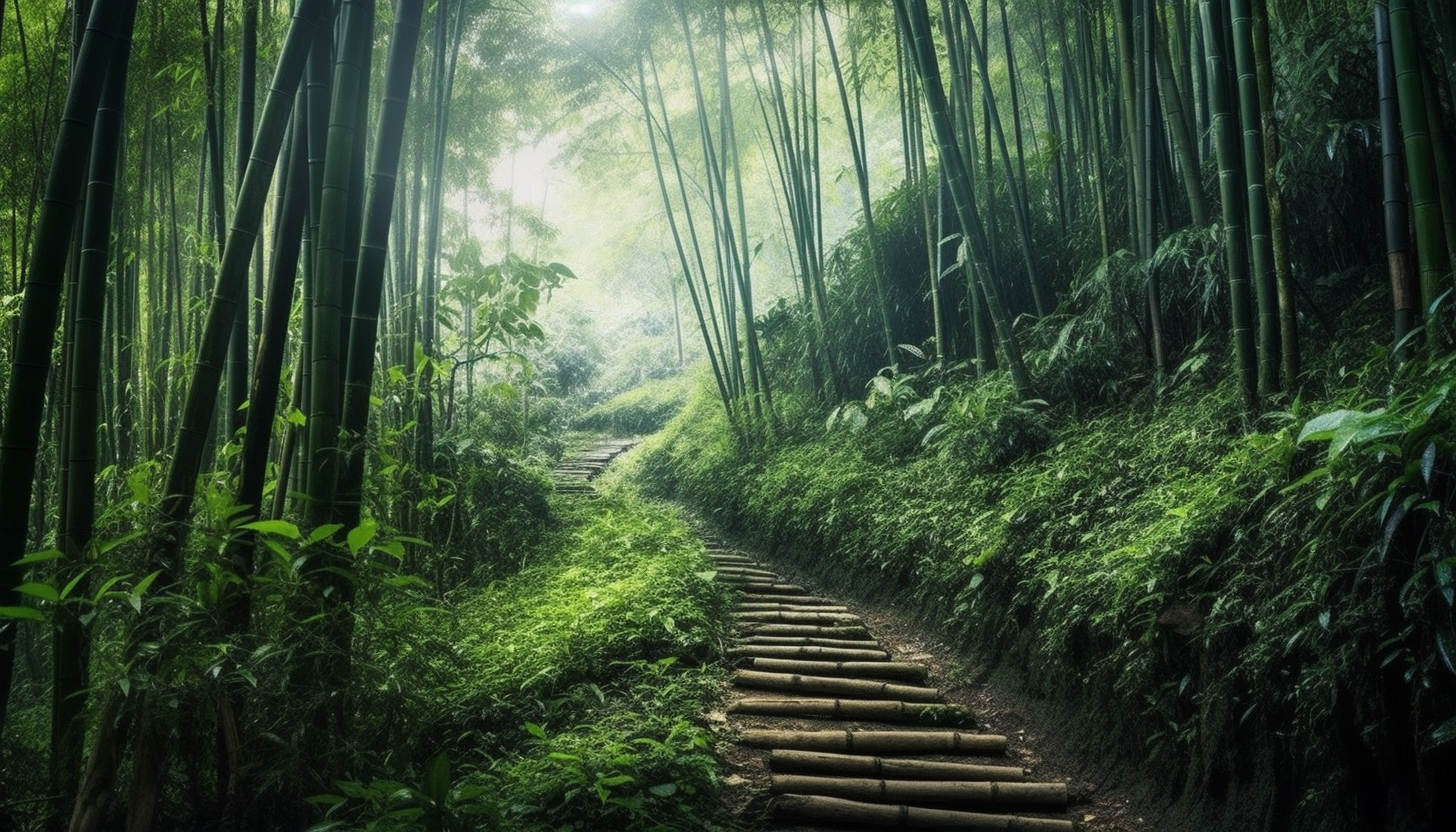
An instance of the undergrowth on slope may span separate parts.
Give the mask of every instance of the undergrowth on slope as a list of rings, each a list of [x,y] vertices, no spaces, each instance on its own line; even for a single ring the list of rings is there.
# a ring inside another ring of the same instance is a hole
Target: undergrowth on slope
[[[576,419],[574,427],[580,430],[607,432],[620,436],[633,436],[649,434],[662,429],[670,419],[682,409],[692,391],[693,377],[689,375],[679,375],[670,378],[649,380],[641,385],[594,406]]]
[[[718,775],[710,734],[699,717],[722,681],[722,672],[707,662],[720,651],[727,598],[711,581],[703,548],[677,511],[618,489],[596,501],[561,501],[562,525],[519,571],[484,587],[462,588],[434,608],[420,607],[385,627],[410,635],[379,655],[382,689],[435,691],[435,697],[400,730],[414,738],[381,755],[369,770],[388,774],[344,781],[312,799],[324,816],[313,830],[457,830],[491,828],[518,830],[694,830],[718,828],[725,823],[715,797]]]
[[[1168,799],[1221,800],[1243,787],[1274,827],[1293,819],[1313,829],[1338,817],[1365,819],[1449,812],[1435,788],[1456,744],[1451,527],[1452,412],[1445,399],[1456,381],[1456,358],[1412,363],[1392,378],[1378,353],[1364,367],[1329,371],[1331,393],[1247,420],[1233,384],[1191,366],[1179,384],[1073,417],[1070,407],[1013,400],[1003,378],[981,383],[930,373],[876,376],[862,402],[839,408],[819,435],[741,448],[732,441],[711,398],[704,395],[642,450],[638,474],[660,492],[688,497],[728,530],[815,571],[831,587],[904,606],[994,663],[1018,669],[1028,689],[1057,701],[1080,701],[1113,747],[1158,767]]]

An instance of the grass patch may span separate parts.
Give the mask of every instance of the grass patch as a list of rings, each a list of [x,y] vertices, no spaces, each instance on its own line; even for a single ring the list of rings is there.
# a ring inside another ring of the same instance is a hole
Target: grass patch
[[[695,376],[685,374],[663,379],[654,379],[592,407],[575,421],[575,429],[610,433],[620,436],[633,436],[649,434],[662,429],[685,405],[695,384]]]
[[[719,775],[711,736],[700,717],[726,675],[711,663],[723,644],[728,598],[710,579],[704,548],[675,508],[646,501],[619,487],[598,500],[561,501],[562,525],[522,570],[482,588],[461,589],[438,608],[415,610],[418,639],[386,666],[385,679],[432,673],[430,688],[440,691],[433,715],[421,716],[414,729],[435,739],[419,745],[408,764],[398,759],[379,761],[390,778],[342,781],[335,792],[314,798],[327,817],[313,829],[436,830],[494,827],[516,830],[712,830],[728,824],[715,796]]]

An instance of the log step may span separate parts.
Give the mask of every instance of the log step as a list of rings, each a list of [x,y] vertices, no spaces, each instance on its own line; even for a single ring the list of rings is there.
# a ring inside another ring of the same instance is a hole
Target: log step
[[[740,741],[754,747],[864,754],[949,754],[1002,755],[1007,750],[1006,736],[955,731],[875,731],[825,730],[813,731],[748,729],[741,732]]]
[[[927,668],[918,664],[903,662],[888,662],[820,661],[765,658],[754,658],[748,666],[754,670],[783,673],[795,673],[822,676],[864,677],[896,679],[904,681],[923,682],[927,676]],[[836,642],[826,639],[814,639],[813,642]],[[849,644],[858,644],[862,642],[843,642]]]
[[[801,612],[781,611],[750,611],[729,613],[738,622],[811,624],[824,626],[854,624],[861,622],[859,616],[845,612]]]
[[[1013,766],[997,766],[821,752],[775,749],[770,752],[769,767],[776,772],[790,772],[899,779],[913,778],[936,781],[987,781],[1018,782],[1025,781],[1030,775],[1030,769]]]
[[[1010,805],[1058,810],[1066,809],[1067,789],[1064,783],[1049,783],[893,780],[866,778],[817,776],[796,774],[779,774],[772,777],[771,791],[776,794],[822,795],[878,803],[960,803],[984,806]]]
[[[798,595],[790,594],[778,595],[767,593],[754,593],[750,595],[745,593],[744,600],[755,603],[775,603],[805,605],[838,605],[837,601],[824,597],[808,595]]]
[[[880,650],[879,642],[872,640],[854,640],[830,638],[762,636],[755,635],[737,639],[737,644],[747,646],[755,645],[764,646],[817,646],[844,649],[857,649]],[[813,671],[781,671],[780,672],[809,672]],[[854,675],[852,674],[831,674],[822,675]]]
[[[723,566],[718,569],[719,577],[738,577],[764,579],[776,582],[780,577],[777,573],[770,570],[741,566]]]
[[[732,678],[733,683],[741,687],[812,694],[826,694],[873,699],[893,699],[905,702],[924,703],[941,701],[940,691],[934,688],[903,685],[871,680],[834,677],[810,676],[754,670],[740,670]]]
[[[746,625],[741,628],[744,633],[756,636],[799,636],[838,639],[870,639],[868,631],[864,626],[826,626],[783,624],[759,624],[755,625]]]
[[[1075,832],[1076,826],[1071,820],[1034,818],[897,805],[874,804],[831,797],[802,795],[781,795],[773,800],[772,811],[775,820],[805,821],[824,824],[848,824],[917,829],[950,829],[989,832],[993,830],[1009,832]]]
[[[863,700],[828,698],[745,698],[732,703],[728,709],[729,713],[764,716],[798,716],[888,722],[932,724],[963,724],[973,720],[968,711],[960,706],[892,700]]]
[[[807,590],[800,585],[787,583],[770,581],[726,580],[721,575],[717,578],[723,582],[732,584],[734,589],[747,594],[789,594],[808,595]]]
[[[844,613],[849,611],[849,607],[841,605],[791,604],[787,603],[750,601],[738,603],[735,607],[736,610],[746,612],[772,612],[776,611],[789,612]]]
[[[785,658],[812,659],[832,661],[856,661],[861,662],[888,661],[890,657],[888,653],[880,650],[843,649],[826,647],[808,646],[797,647],[789,646],[755,645],[728,648],[726,655],[757,658]]]

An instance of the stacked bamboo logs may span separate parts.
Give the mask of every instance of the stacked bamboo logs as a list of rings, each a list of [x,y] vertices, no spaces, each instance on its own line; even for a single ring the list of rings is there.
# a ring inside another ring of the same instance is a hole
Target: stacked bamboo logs
[[[739,743],[769,750],[773,818],[779,822],[810,823],[819,828],[878,826],[1038,832],[1071,832],[1075,822],[1055,815],[1066,810],[1068,797],[1065,783],[1032,781],[1029,769],[968,759],[1005,755],[1007,737],[973,732],[973,716],[962,707],[945,703],[940,690],[927,684],[928,669],[916,662],[896,661],[849,608],[786,581],[760,561],[708,541],[718,579],[735,589],[740,597],[733,616],[738,639],[726,652],[740,665],[731,681],[747,692],[728,706],[729,715],[757,726],[740,728]],[[844,720],[854,723],[848,728],[759,727],[784,720]]]
[[[626,440],[603,440],[567,455],[551,469],[550,478],[556,491],[563,494],[591,495],[596,492],[591,483],[612,461],[632,447],[636,443]]]

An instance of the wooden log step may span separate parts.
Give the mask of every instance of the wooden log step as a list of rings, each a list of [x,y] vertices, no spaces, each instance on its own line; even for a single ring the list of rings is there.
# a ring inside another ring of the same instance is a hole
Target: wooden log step
[[[745,558],[710,556],[710,558],[715,565],[726,568],[744,568],[763,569],[766,567],[762,563]]]
[[[928,670],[922,665],[904,662],[876,661],[867,662],[845,661],[819,661],[769,658],[756,658],[750,661],[750,669],[781,673],[798,673],[807,675],[882,678],[916,682],[924,682]],[[834,640],[812,639],[811,642],[834,644]],[[863,642],[839,642],[846,644],[859,644]]]
[[[999,755],[1006,752],[1007,740],[1006,736],[955,731],[914,731],[900,730],[878,731],[828,730],[811,731],[748,729],[741,733],[740,742],[755,747],[862,754],[954,754]]]
[[[830,638],[767,636],[754,635],[738,639],[736,643],[740,645],[784,646],[817,646],[844,649],[857,649],[880,650],[879,642],[872,640],[854,640]],[[852,674],[823,674],[827,675],[854,675]],[[781,670],[777,672],[801,672]]]
[[[734,685],[758,689],[879,699],[890,699],[919,703],[940,701],[942,697],[938,689],[926,687],[904,685],[872,680],[836,677],[808,676],[789,673],[766,672],[758,670],[740,670],[732,678]]]
[[[779,749],[770,751],[769,766],[773,771],[904,779],[1018,782],[1029,778],[1031,770],[1014,766],[1000,766],[894,758],[861,755]]]
[[[754,593],[744,600],[757,603],[778,603],[808,605],[834,605],[839,604],[836,600],[819,596],[806,595],[759,593]]]
[[[831,661],[853,661],[862,662],[889,661],[889,653],[880,650],[846,649],[812,646],[791,646],[754,645],[727,648],[726,655],[756,658],[785,658],[808,659]]]
[[[1041,810],[1066,808],[1068,791],[1063,783],[890,780],[885,779],[819,776],[796,774],[780,774],[772,776],[771,791],[776,794],[824,795],[854,800],[884,803],[960,803],[981,805],[1037,807]]]
[[[871,637],[864,626],[827,626],[784,624],[758,624],[742,626],[742,631],[755,636],[801,636],[840,639],[867,639]]]
[[[861,619],[856,615],[850,613],[832,612],[761,611],[731,612],[732,617],[740,622],[812,624],[823,626],[853,624],[860,623]]]
[[[746,601],[736,604],[735,609],[746,612],[770,612],[774,611],[795,612],[838,613],[850,611],[847,606],[840,605],[790,604],[775,602]]]
[[[740,576],[746,578],[754,578],[770,580],[778,580],[780,576],[775,572],[770,570],[743,566],[723,566],[718,569],[720,576]]]
[[[828,698],[745,698],[732,703],[728,709],[729,713],[763,716],[800,716],[887,722],[943,724],[963,724],[970,719],[969,711],[957,705],[906,702],[895,700],[863,700]]]
[[[916,829],[953,829],[974,832],[1075,832],[1076,826],[1072,820],[1035,818],[898,805],[875,804],[823,796],[797,795],[781,795],[773,800],[772,813],[776,820],[793,820],[824,824],[846,824]]]
[[[719,574],[718,580],[734,584],[733,588],[748,594],[797,594],[806,595],[807,591],[804,587],[794,584],[770,581],[738,580],[731,578],[725,578]]]

